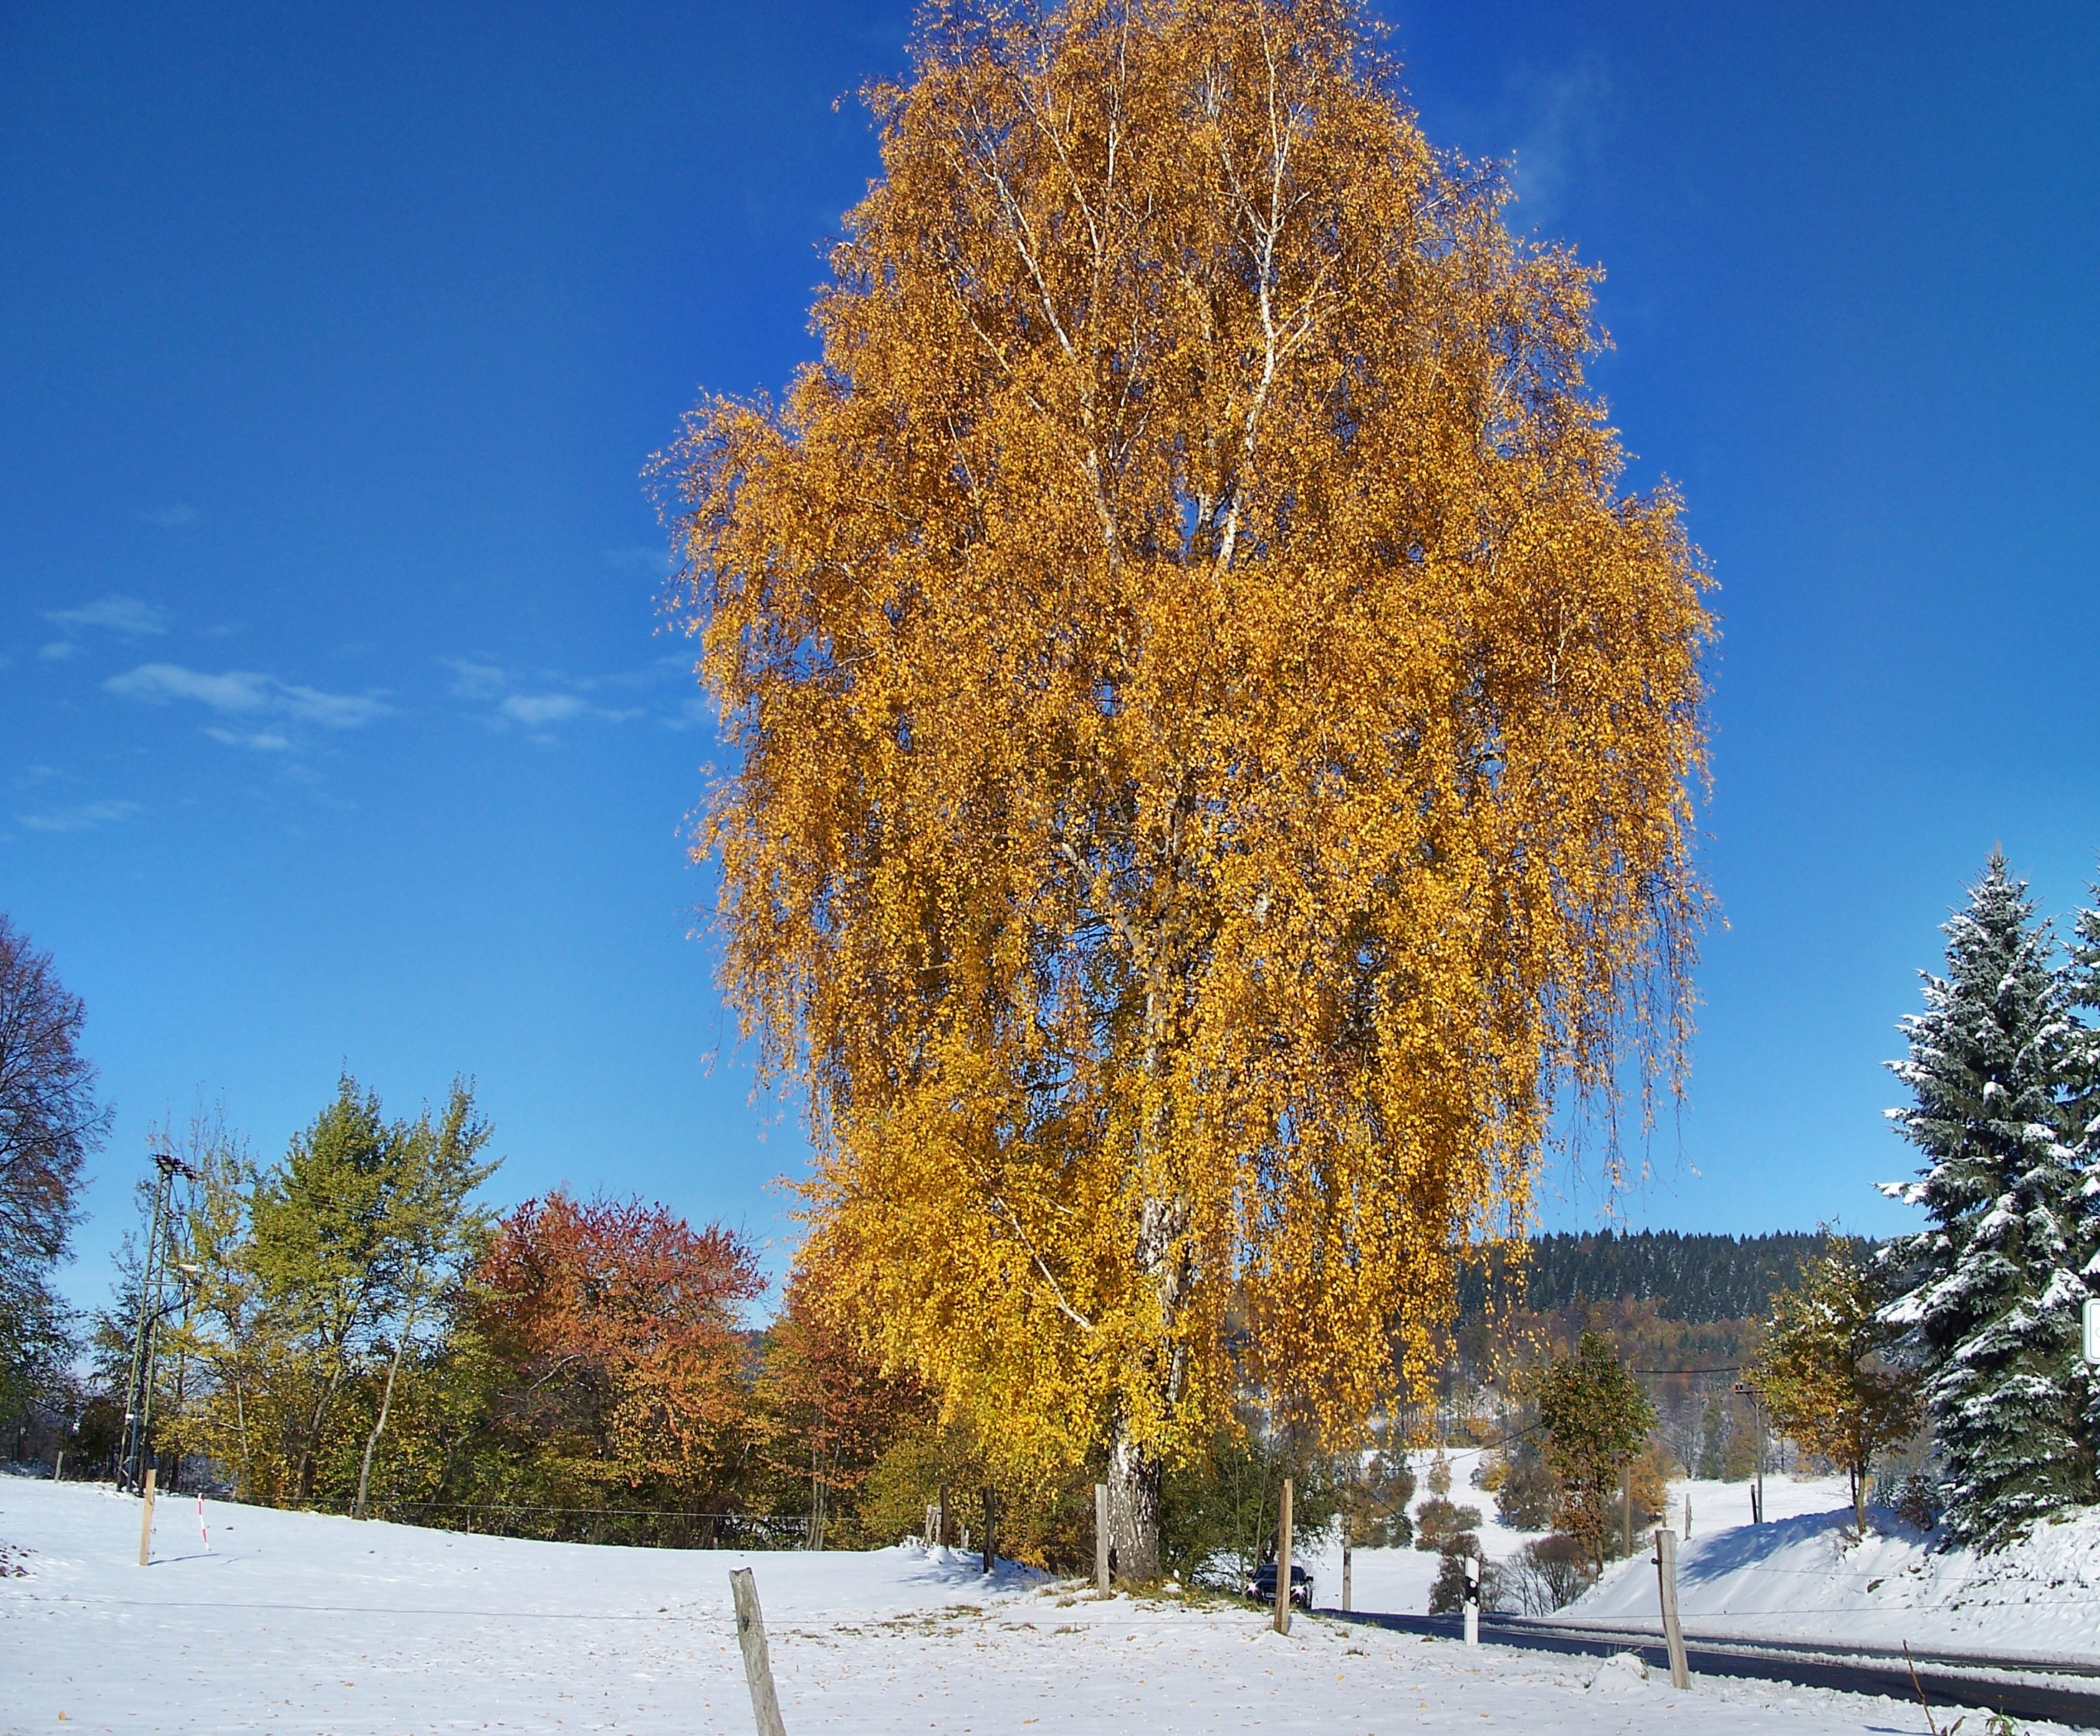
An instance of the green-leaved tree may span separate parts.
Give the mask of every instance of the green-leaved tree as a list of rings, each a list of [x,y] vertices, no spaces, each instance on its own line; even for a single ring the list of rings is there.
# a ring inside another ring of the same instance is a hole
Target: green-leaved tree
[[[1878,1315],[1887,1298],[1878,1272],[1854,1241],[1832,1235],[1821,1257],[1804,1264],[1798,1284],[1776,1296],[1767,1336],[1754,1370],[1767,1410],[1777,1427],[1804,1448],[1845,1466],[1850,1477],[1857,1533],[1864,1538],[1868,1473],[1876,1455],[1912,1431],[1919,1417],[1919,1399],[1915,1376],[1887,1361],[1882,1353],[1894,1335]]]
[[[383,1429],[400,1364],[439,1293],[470,1258],[483,1224],[468,1198],[496,1166],[479,1159],[491,1131],[474,1110],[470,1085],[456,1081],[442,1117],[387,1122],[378,1099],[345,1073],[334,1100],[292,1143],[285,1161],[258,1178],[251,1196],[252,1238],[240,1258],[256,1278],[285,1355],[277,1375],[280,1394],[297,1393],[287,1448],[289,1499],[311,1500],[324,1455],[347,1455],[338,1428],[339,1401],[364,1368],[386,1369],[377,1417],[364,1436],[356,1500],[362,1505],[373,1449]]]
[[[1537,1377],[1533,1391],[1546,1435],[1544,1456],[1560,1482],[1556,1516],[1560,1528],[1583,1543],[1601,1574],[1608,1549],[1613,1508],[1621,1483],[1657,1422],[1655,1410],[1617,1355],[1608,1338],[1599,1332],[1584,1331],[1573,1355],[1556,1359]]]

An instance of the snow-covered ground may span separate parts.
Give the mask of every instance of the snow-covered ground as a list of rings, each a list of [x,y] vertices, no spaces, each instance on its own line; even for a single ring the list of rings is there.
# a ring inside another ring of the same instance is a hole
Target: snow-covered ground
[[[1721,1729],[1749,1736],[1922,1730],[1917,1708],[1899,1703],[1749,1682],[1702,1679],[1684,1696],[1622,1667],[1406,1636],[1301,1616],[1286,1638],[1243,1605],[1093,1597],[1008,1567],[987,1579],[968,1558],[907,1547],[862,1554],[648,1551],[470,1537],[373,1522],[213,1505],[207,1552],[188,1500],[161,1503],[153,1565],[136,1565],[139,1506],[103,1488],[0,1478],[0,1544],[25,1572],[0,1579],[0,1727],[140,1732],[676,1731],[682,1736],[749,1736],[752,1728],[729,1606],[728,1570],[755,1568],[789,1735],[989,1736],[1141,1729],[1149,1736],[1246,1732],[1392,1736],[1403,1730],[1604,1732]]]
[[[2062,1525],[2040,1525],[2027,1541],[1988,1557],[1969,1550],[1937,1552],[1885,1510],[1871,1509],[1866,1543],[1850,1542],[1852,1514],[1846,1479],[1771,1474],[1765,1480],[1767,1525],[1752,1527],[1750,1484],[1692,1480],[1671,1486],[1669,1522],[1683,1535],[1687,1497],[1691,1500],[1691,1535],[1679,1544],[1680,1614],[1688,1634],[1714,1638],[1793,1638],[1829,1644],[1930,1648],[2039,1661],[2100,1663],[2100,1508],[2087,1509]],[[1438,1558],[1418,1549],[1354,1551],[1352,1606],[1360,1610],[1425,1613]],[[1645,1542],[1559,1619],[1652,1631],[1660,1627],[1659,1588]],[[1491,1560],[1505,1560],[1538,1534],[1511,1531],[1495,1521],[1493,1496],[1470,1487],[1475,1453],[1452,1453],[1452,1501],[1482,1510],[1481,1544]],[[1341,1592],[1339,1548],[1330,1539],[1303,1553],[1316,1575],[1319,1603],[1338,1607]],[[1418,1486],[1425,1480],[1427,1455],[1413,1456]]]
[[[1674,1487],[1672,1518],[1681,1524],[1683,1495],[1692,1500],[1692,1536],[1679,1545],[1679,1608],[1688,1632],[1714,1637],[1767,1636],[1893,1646],[1900,1643],[2028,1658],[2100,1661],[2100,1509],[2088,1509],[2063,1524],[2039,1526],[2027,1540],[1988,1556],[1965,1549],[1936,1553],[1887,1513],[1873,1509],[1864,1543],[1849,1542],[1853,1518],[1845,1480],[1767,1477],[1767,1525],[1750,1527],[1748,1485],[1698,1482]],[[1643,1549],[1563,1613],[1567,1617],[1652,1625],[1660,1617],[1657,1578]]]
[[[1419,1614],[1427,1612],[1431,1588],[1440,1565],[1436,1553],[1416,1549],[1374,1549],[1357,1548],[1352,1552],[1352,1606],[1359,1610]],[[1484,1454],[1477,1449],[1462,1449],[1448,1455],[1453,1483],[1447,1498],[1457,1506],[1479,1509],[1482,1520],[1476,1533],[1489,1560],[1502,1561],[1543,1533],[1515,1531],[1502,1525],[1497,1515],[1493,1494],[1471,1487],[1471,1476]],[[1342,1582],[1339,1534],[1297,1545],[1293,1556],[1315,1573],[1316,1601],[1321,1607],[1340,1607]],[[1409,1456],[1417,1481],[1415,1509],[1428,1497],[1427,1479],[1432,1454],[1418,1451]]]

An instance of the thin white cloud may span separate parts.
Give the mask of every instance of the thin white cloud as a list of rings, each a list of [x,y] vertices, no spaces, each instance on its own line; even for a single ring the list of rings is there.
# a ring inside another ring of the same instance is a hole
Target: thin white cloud
[[[360,728],[391,713],[392,708],[376,694],[352,695],[333,694],[253,672],[235,671],[214,675],[169,663],[151,663],[112,677],[103,684],[107,692],[156,703],[181,700],[196,702],[221,715],[285,718],[336,729]],[[256,736],[222,732],[214,738],[237,740],[244,745],[274,747],[288,744],[268,732]]]
[[[82,654],[82,647],[71,641],[60,641],[46,644],[41,647],[38,654],[41,659],[46,661],[64,661]]]
[[[169,632],[165,612],[137,598],[113,593],[78,608],[43,610],[43,619],[71,633],[93,629],[108,630],[127,638],[163,635]]]
[[[124,696],[158,701],[181,698],[197,701],[216,711],[226,712],[260,712],[268,708],[273,681],[265,675],[236,671],[214,676],[166,663],[143,665],[104,682],[105,690]]]
[[[186,504],[175,504],[163,508],[141,512],[139,516],[143,522],[158,528],[169,529],[188,528],[200,522],[202,516],[196,508]]]
[[[506,696],[496,708],[501,715],[527,727],[537,728],[571,720],[593,709],[573,694],[546,693],[531,694],[515,694]]]
[[[609,549],[603,551],[607,564],[612,566],[643,569],[668,575],[676,569],[676,553],[665,543]]]
[[[1604,144],[1614,113],[1610,74],[1600,63],[1588,59],[1551,73],[1523,72],[1511,83],[1510,102],[1525,118],[1512,154],[1512,182],[1520,219],[1534,229],[1565,223],[1578,187],[1591,198],[1608,189],[1609,170]]]
[[[39,813],[18,814],[18,823],[29,830],[55,833],[68,833],[90,830],[105,825],[117,823],[143,810],[140,804],[122,800],[100,800]]]
[[[281,707],[290,716],[334,729],[360,728],[390,713],[392,709],[374,695],[346,695],[331,694],[302,685],[280,685],[276,690]]]
[[[456,697],[473,700],[483,700],[495,698],[504,691],[510,678],[501,667],[465,659],[453,659],[443,660],[453,670],[455,678],[450,692]]]
[[[486,720],[494,728],[518,725],[548,741],[553,727],[585,720],[617,724],[645,715],[640,707],[608,707],[589,696],[607,687],[629,688],[651,685],[651,677],[616,675],[602,679],[572,676],[553,670],[515,671],[492,663],[468,659],[446,659],[443,664],[453,672],[450,691],[454,698],[491,707]]]
[[[262,751],[286,751],[292,747],[289,738],[277,730],[267,728],[255,732],[244,732],[229,729],[216,725],[209,725],[203,732],[210,738],[225,745],[241,747]]]

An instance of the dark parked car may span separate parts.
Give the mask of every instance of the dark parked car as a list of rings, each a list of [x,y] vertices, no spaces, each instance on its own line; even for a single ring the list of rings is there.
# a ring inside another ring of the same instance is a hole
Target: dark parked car
[[[1272,1561],[1260,1565],[1246,1581],[1246,1593],[1251,1599],[1265,1604],[1273,1605],[1277,1588],[1277,1565]],[[1309,1612],[1312,1606],[1314,1578],[1306,1568],[1294,1563],[1290,1571],[1290,1602]]]

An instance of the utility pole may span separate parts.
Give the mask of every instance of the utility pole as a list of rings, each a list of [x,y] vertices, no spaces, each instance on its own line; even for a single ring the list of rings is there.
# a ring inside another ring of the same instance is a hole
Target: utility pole
[[[1738,1381],[1732,1383],[1732,1390],[1736,1395],[1748,1397],[1751,1402],[1755,1430],[1755,1478],[1753,1491],[1753,1524],[1761,1526],[1764,1519],[1764,1490],[1763,1487],[1765,1431],[1762,1414],[1762,1396],[1754,1383],[1747,1381]]]
[[[158,1174],[153,1190],[144,1260],[141,1270],[132,1355],[127,1385],[117,1479],[120,1488],[135,1489],[143,1486],[150,1434],[160,1321],[169,1311],[164,1293],[174,1247],[171,1209],[173,1180],[178,1173],[194,1183],[199,1173],[173,1152],[164,1149],[152,1156]]]

